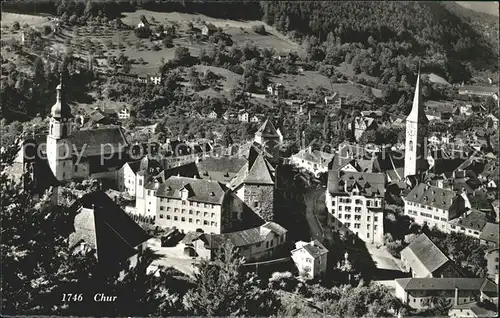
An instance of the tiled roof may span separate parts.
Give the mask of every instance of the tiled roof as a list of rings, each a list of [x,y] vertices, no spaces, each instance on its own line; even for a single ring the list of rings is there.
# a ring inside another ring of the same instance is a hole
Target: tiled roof
[[[452,309],[457,309],[461,310],[468,309],[472,311],[475,315],[475,317],[497,317],[498,313],[480,306],[477,302],[470,302],[472,303],[467,303],[453,306]]]
[[[405,200],[411,202],[424,205],[433,207],[435,208],[449,210],[457,196],[456,192],[454,191],[433,186],[421,183],[413,188],[410,192],[406,197]]]
[[[240,170],[233,180],[229,184],[230,189],[236,189],[242,184],[273,185],[275,181],[274,176],[274,168],[270,164],[264,157],[262,153],[257,153],[251,149],[248,161]]]
[[[476,231],[480,232],[485,226],[487,222],[487,217],[485,213],[475,210],[474,209],[461,217],[451,220],[449,224],[462,227]]]
[[[279,225],[273,222],[266,222],[265,224],[259,227],[249,229],[230,233],[222,234],[205,234],[206,240],[209,244],[209,248],[213,249],[219,247],[225,240],[230,240],[235,247],[240,247],[259,243],[265,241],[268,234],[272,232],[276,235],[281,235],[287,232],[285,229]]]
[[[106,116],[99,110],[93,110],[89,115],[90,120],[91,120],[96,123],[100,122],[102,120],[106,119]]]
[[[222,204],[227,189],[223,185],[216,181],[184,177],[172,176],[163,183],[159,185],[156,191],[156,196],[170,198],[181,199],[181,189],[188,189],[188,201],[192,201],[215,204]]]
[[[296,157],[300,159],[309,161],[315,163],[319,165],[323,165],[327,167],[329,163],[333,158],[333,156],[335,155],[324,152],[316,150],[312,151],[312,152],[307,149],[302,149],[297,153],[292,156],[292,157]]]
[[[138,225],[105,193],[101,191],[91,193],[87,194],[77,201],[76,206],[82,206],[91,210],[82,210],[75,218],[75,231],[70,237],[70,245],[71,247],[83,240],[91,247],[96,250],[99,263],[114,265],[124,260],[137,253],[136,247],[146,241],[150,238],[142,228]]]
[[[276,129],[269,119],[266,119],[266,120],[257,131],[255,134],[258,135],[260,135],[264,137],[279,137],[278,133],[277,133]]]
[[[463,86],[459,87],[459,91],[482,92],[495,93],[498,93],[498,87],[490,86],[475,86],[469,85],[471,86]]]
[[[137,172],[137,174],[141,175],[152,174],[156,174],[160,173],[163,169],[162,165],[156,160],[152,159],[147,156],[144,157],[144,158],[140,160],[139,168]]]
[[[236,157],[221,157],[217,158],[204,158],[197,162],[196,165],[201,175],[201,178],[213,180],[226,183],[230,181],[247,162],[245,159]]]
[[[308,243],[301,246],[301,247],[291,251],[292,254],[297,251],[303,249],[310,255],[314,258],[317,258],[324,254],[328,253],[328,251],[319,241],[315,239],[314,241]]]
[[[451,260],[424,234],[421,234],[409,245],[401,251],[401,257],[406,259],[413,272],[420,277],[426,277]]]
[[[79,152],[83,151],[83,157],[114,153],[124,149],[125,146],[129,146],[120,126],[110,126],[95,129],[81,130],[73,131],[70,137],[71,141]]]
[[[261,229],[267,229],[279,235],[281,235],[287,233],[287,231],[285,228],[278,224],[274,222],[267,222],[261,226]]]
[[[395,279],[396,283],[400,285],[406,291],[411,291],[424,290],[422,291],[433,290],[439,291],[446,290],[455,290],[455,288],[465,291],[479,291],[483,290],[483,285],[485,284],[486,278],[403,278],[401,279]]]
[[[358,188],[360,194],[367,196],[375,196],[384,197],[385,193],[385,175],[381,173],[352,172],[350,171],[334,171],[329,171],[327,187],[331,194],[338,193],[350,192]]]
[[[499,225],[500,224],[487,222],[482,231],[480,238],[482,240],[496,244],[497,247],[499,243]]]
[[[249,168],[247,176],[246,174],[245,182],[255,184],[263,184],[274,185],[274,179],[272,174],[267,163],[263,156],[264,155],[259,155],[255,160],[253,164]]]

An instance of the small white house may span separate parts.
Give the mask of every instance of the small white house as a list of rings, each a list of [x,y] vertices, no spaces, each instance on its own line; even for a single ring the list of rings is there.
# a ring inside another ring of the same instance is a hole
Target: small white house
[[[307,279],[312,279],[321,275],[326,272],[327,266],[327,257],[328,251],[317,239],[308,243],[302,241],[296,242],[296,249],[291,251],[292,259],[297,267],[299,271],[300,275]]]
[[[267,91],[269,94],[270,95],[277,96],[277,97],[282,99],[285,98],[285,88],[283,84],[279,83],[275,84],[269,84],[267,87]]]
[[[250,122],[254,123],[258,123],[262,120],[260,119],[263,118],[263,115],[259,114],[260,115],[255,115],[250,118]]]
[[[246,111],[242,111],[238,113],[238,120],[241,122],[248,122],[249,120],[249,113]]]
[[[129,119],[130,117],[130,111],[127,107],[123,106],[118,112],[118,118],[123,120],[125,119]]]
[[[218,114],[214,111],[212,111],[208,114],[208,118],[212,119],[216,119],[218,118]]]
[[[160,74],[154,74],[149,77],[149,81],[155,85],[157,85],[161,84],[162,80],[162,75]]]

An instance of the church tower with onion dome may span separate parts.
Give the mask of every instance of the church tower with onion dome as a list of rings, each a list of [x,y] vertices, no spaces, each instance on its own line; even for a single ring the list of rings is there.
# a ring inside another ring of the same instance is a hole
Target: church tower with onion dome
[[[60,83],[57,87],[57,98],[55,103],[51,109],[51,116],[49,126],[49,133],[47,136],[47,145],[46,143],[47,158],[49,165],[54,175],[59,181],[70,180],[73,176],[73,145],[70,138],[72,131],[72,119],[71,108],[66,103],[64,96],[64,88],[61,74],[61,79]]]

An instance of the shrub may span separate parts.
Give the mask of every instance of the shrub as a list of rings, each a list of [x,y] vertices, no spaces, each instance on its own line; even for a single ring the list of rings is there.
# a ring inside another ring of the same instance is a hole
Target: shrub
[[[267,34],[266,30],[264,25],[254,25],[252,28],[253,31],[259,34],[263,35]]]
[[[160,49],[160,47],[156,44],[155,43],[152,47],[153,50],[155,51],[159,51]]]
[[[48,25],[44,25],[43,30],[44,35],[47,35],[51,33],[52,32],[52,28]]]
[[[20,29],[20,23],[17,21],[15,21],[12,26],[13,29],[17,31],[18,30]]]

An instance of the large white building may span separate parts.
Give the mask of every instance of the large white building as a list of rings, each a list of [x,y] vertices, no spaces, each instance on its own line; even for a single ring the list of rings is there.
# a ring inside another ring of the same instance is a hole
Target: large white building
[[[234,197],[228,188],[216,181],[176,176],[172,176],[162,183],[157,180],[148,184],[145,189],[146,194],[145,199],[145,204],[146,216],[154,217],[156,225],[171,228],[175,227],[181,231],[186,232],[201,230],[205,233],[213,233],[218,234],[226,232],[232,227],[233,219],[239,219],[240,215],[237,213],[233,214],[234,210],[232,205]]]
[[[404,213],[414,219],[416,223],[422,225],[426,224],[431,228],[436,226],[440,231],[450,233],[450,225],[449,221],[458,217],[464,212],[467,205],[466,194],[459,195],[455,191],[421,183],[412,189],[408,195],[404,198]]]
[[[420,72],[417,77],[417,81],[415,91],[412,108],[410,113],[406,119],[406,131],[405,154],[404,176],[406,177],[419,174],[425,170],[426,158],[426,142],[428,120],[424,111],[424,106],[422,100],[421,91]]]
[[[356,235],[363,241],[382,245],[384,232],[383,221],[383,216],[386,179],[385,174],[379,173],[372,173],[345,171],[337,171],[333,170],[329,172],[327,189],[326,194],[326,206],[329,213],[329,223],[333,229],[343,233],[351,233]]]

